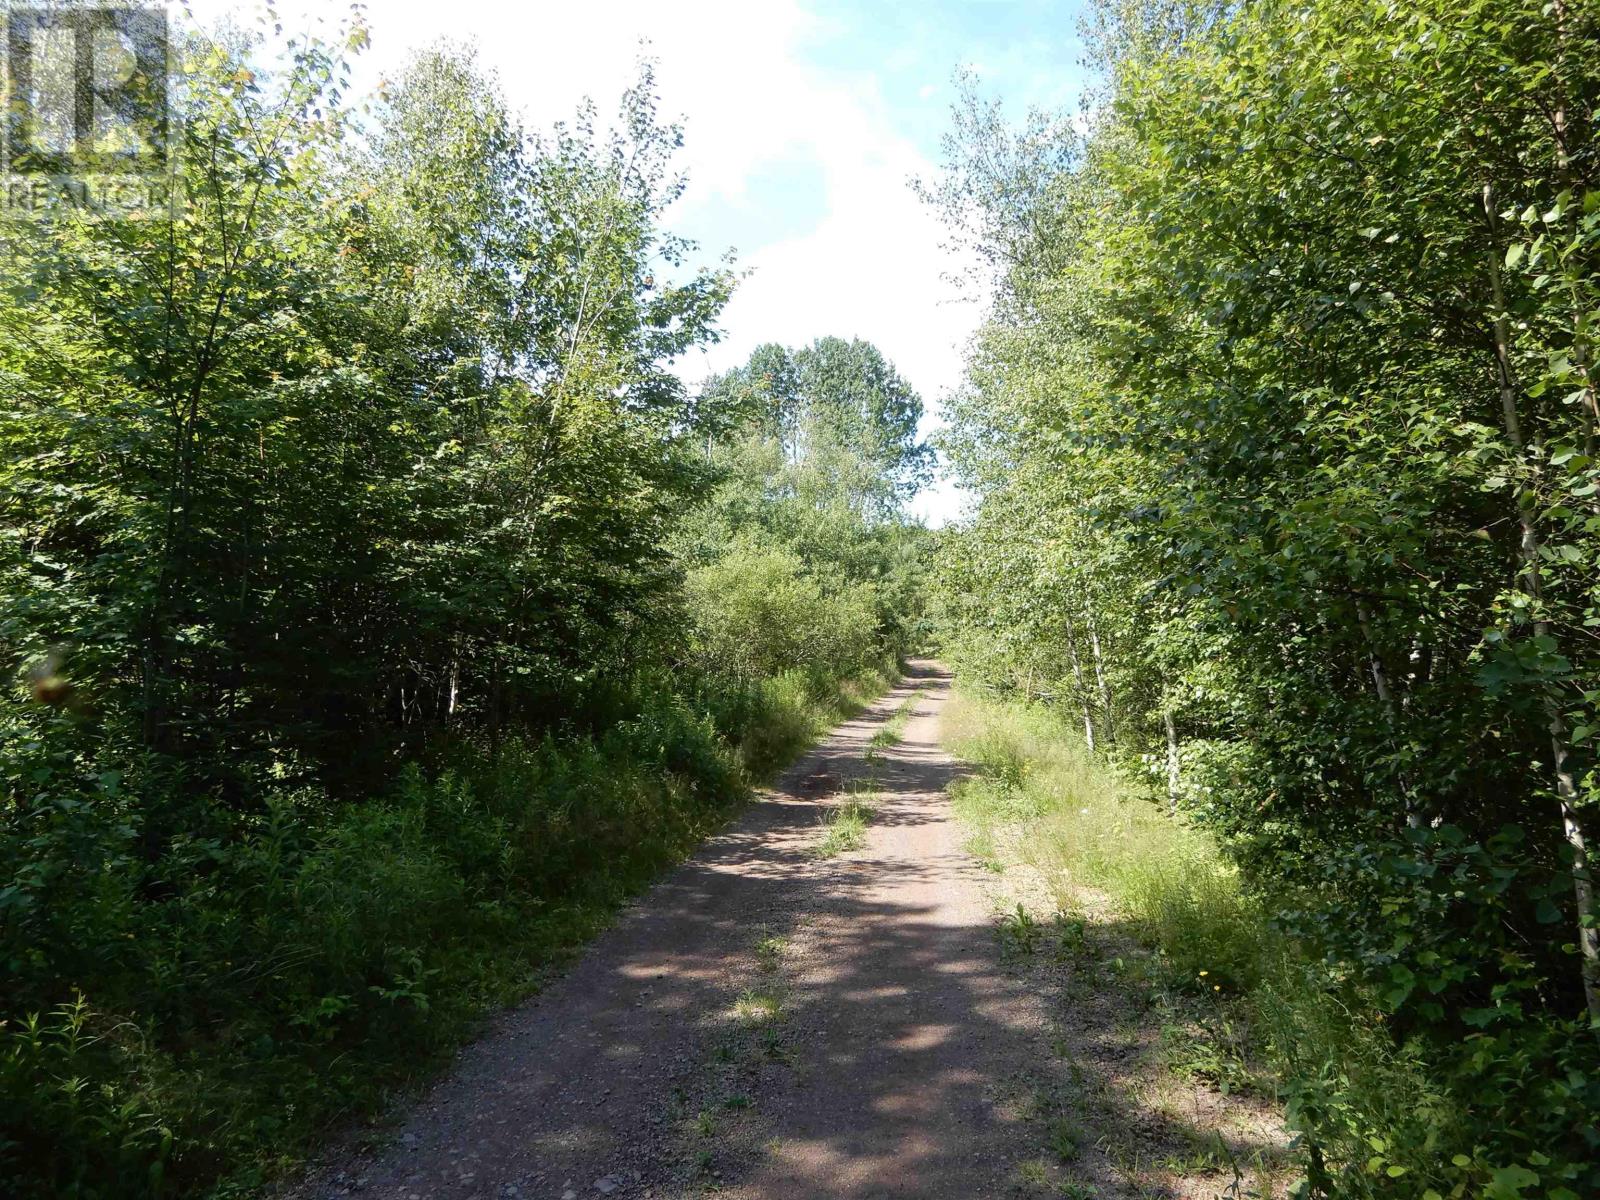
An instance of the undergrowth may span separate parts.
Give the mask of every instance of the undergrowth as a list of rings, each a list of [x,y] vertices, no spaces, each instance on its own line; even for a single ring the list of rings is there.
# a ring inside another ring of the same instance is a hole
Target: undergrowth
[[[252,1194],[301,1160],[329,1128],[381,1112],[392,1094],[426,1080],[476,1028],[481,1014],[531,993],[554,965],[608,924],[618,905],[692,850],[746,795],[748,781],[769,775],[834,722],[857,711],[889,681],[887,667],[838,683],[793,672],[740,691],[646,686],[626,698],[621,715],[599,731],[456,745],[402,771],[388,791],[364,801],[334,803],[316,788],[266,787],[256,814],[242,823],[219,803],[188,800],[186,827],[152,865],[140,854],[138,822],[114,806],[59,805],[27,814],[39,834],[3,843],[13,858],[37,850],[38,863],[4,861],[5,877],[31,883],[0,892],[0,958],[9,979],[0,1037],[0,1193],[9,1198]],[[70,841],[74,864],[44,856]]]
[[[1047,708],[958,694],[944,710],[944,734],[953,751],[982,769],[952,787],[954,809],[973,829],[970,847],[993,860],[996,831],[1013,826],[1020,851],[1049,883],[1061,913],[1051,931],[1021,909],[1002,918],[999,933],[1008,954],[1031,954],[1052,943],[1064,954],[1081,943],[1082,902],[1091,895],[1095,920],[1122,927],[1153,951],[1152,985],[1160,1021],[1167,1014],[1159,1055],[1172,1072],[1228,1090],[1252,1088],[1274,1090],[1286,1109],[1304,1176],[1292,1194],[1298,1197],[1520,1200],[1576,1200],[1584,1187],[1583,1164],[1556,1160],[1549,1146],[1512,1147],[1519,1118],[1501,1111],[1499,1097],[1467,1094],[1462,1065],[1430,1055],[1422,1044],[1391,1031],[1379,997],[1355,983],[1337,963],[1313,957],[1273,919],[1289,899],[1250,885],[1204,831],[1171,816],[1139,787],[1087,750],[1076,730]],[[1587,1081],[1575,1062],[1565,1079],[1570,1105],[1581,1106]],[[1490,1038],[1466,1050],[1480,1057],[1499,1052]]]

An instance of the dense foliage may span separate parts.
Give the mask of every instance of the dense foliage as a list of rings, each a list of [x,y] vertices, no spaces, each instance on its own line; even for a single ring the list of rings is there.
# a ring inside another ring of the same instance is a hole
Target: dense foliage
[[[1593,346],[1600,315],[1600,160],[1593,131],[1600,91],[1592,4],[1265,0],[1247,5],[1138,3],[1108,6],[1095,32],[1107,83],[1085,124],[1039,116],[1015,131],[976,99],[959,111],[948,176],[929,190],[994,271],[994,313],[975,346],[949,449],[980,502],[971,523],[944,539],[950,649],[972,676],[1045,697],[1225,841],[1304,960],[1309,992],[1378,1022],[1432,1090],[1406,1109],[1359,1072],[1353,1047],[1333,1041],[1283,1045],[1286,1091],[1313,1194],[1573,1198],[1600,1190],[1600,959],[1589,853],[1600,810],[1600,460]]]
[[[590,108],[543,137],[523,128],[467,52],[424,52],[370,113],[346,101],[345,60],[367,41],[359,23],[337,44],[198,39],[184,46],[176,163],[184,201],[170,221],[72,214],[6,227],[0,298],[0,840],[0,1193],[115,1196],[251,1187],[343,1115],[369,1108],[461,1037],[482,1007],[526,991],[540,969],[726,813],[750,775],[773,768],[840,710],[840,688],[906,649],[920,544],[899,513],[916,466],[872,490],[885,454],[914,463],[920,402],[869,345],[822,342],[811,362],[837,412],[819,441],[762,457],[773,423],[719,383],[693,396],[672,367],[684,352],[710,342],[733,276],[689,265],[694,247],[663,232],[663,212],[685,186],[671,164],[681,131],[657,119],[648,64],[609,131]]]
[[[731,424],[721,442],[709,444],[707,457],[718,478],[707,501],[678,531],[679,556],[691,567],[689,581],[703,659],[743,673],[770,671],[779,664],[837,669],[838,664],[895,653],[926,636],[921,614],[927,532],[904,517],[903,504],[931,475],[931,450],[916,438],[923,403],[876,348],[866,342],[825,338],[794,352],[772,344],[757,347],[745,365],[707,382],[701,401]],[[714,595],[726,598],[718,612],[703,602]]]

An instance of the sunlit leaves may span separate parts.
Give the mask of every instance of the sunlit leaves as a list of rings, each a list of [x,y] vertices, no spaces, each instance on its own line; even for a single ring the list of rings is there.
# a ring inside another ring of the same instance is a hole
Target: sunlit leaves
[[[981,503],[972,526],[947,539],[951,595],[944,603],[968,669],[1093,714],[1108,696],[1129,762],[1161,760],[1165,717],[1175,718],[1191,813],[1229,835],[1263,886],[1314,895],[1295,931],[1368,983],[1455,1068],[1498,1078],[1562,1033],[1583,1002],[1575,950],[1538,932],[1555,908],[1568,930],[1579,926],[1566,824],[1554,799],[1563,754],[1584,813],[1594,811],[1600,524],[1595,456],[1596,164],[1588,140],[1594,112],[1593,15],[1581,6],[1403,5],[1329,0],[1311,4],[1119,4],[1105,6],[1106,89],[1097,98],[1086,147],[1065,137],[1048,153],[962,108],[945,211],[989,246],[1003,276],[946,444]],[[1489,840],[1505,825],[1526,830],[1527,860],[1499,880],[1504,916],[1493,923],[1437,875],[1421,843],[1372,859],[1369,848],[1436,828]],[[1489,1013],[1508,1044],[1464,1066],[1453,1050],[1462,1012]],[[1547,1097],[1518,1119],[1560,1130],[1566,1101]],[[1022,196],[1021,214],[1001,205],[972,217],[972,196]],[[1405,1187],[1455,1183],[1387,1169],[1379,1173]],[[1105,687],[1084,624],[1096,617]],[[1415,932],[1404,946],[1391,937],[1402,918]]]

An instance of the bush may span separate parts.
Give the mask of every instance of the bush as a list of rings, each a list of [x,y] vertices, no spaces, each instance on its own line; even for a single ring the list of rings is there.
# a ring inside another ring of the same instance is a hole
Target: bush
[[[16,1195],[117,1197],[156,1194],[162,1187],[173,1135],[142,1094],[145,1050],[141,1031],[131,1023],[94,1012],[80,993],[53,1011],[0,1025],[0,1098],[7,1100],[5,1121],[0,1124],[0,1179],[17,1184]]]
[[[695,633],[695,654],[705,667],[746,683],[796,669],[827,678],[855,673],[874,656],[878,619],[870,587],[850,584],[828,593],[805,569],[802,559],[788,550],[737,543],[720,560],[689,572],[686,587]]]

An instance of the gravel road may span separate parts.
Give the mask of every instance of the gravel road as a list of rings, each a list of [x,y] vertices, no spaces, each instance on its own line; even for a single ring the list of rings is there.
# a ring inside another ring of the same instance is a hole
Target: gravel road
[[[825,739],[691,860],[643,895],[567,974],[497,1022],[413,1108],[383,1152],[328,1162],[293,1191],[297,1197],[480,1198],[698,1197],[762,1198],[989,1197],[1007,1193],[1033,1138],[1014,1101],[1030,1064],[1042,1054],[1044,1016],[1032,991],[999,964],[980,869],[964,852],[944,791],[957,767],[939,745],[939,714],[951,682],[939,664],[920,660],[896,689]],[[817,855],[823,816],[854,782],[870,791],[874,810],[863,845],[829,859]],[[903,703],[908,717],[899,743],[873,749],[872,737]]]

